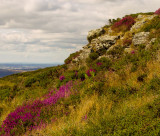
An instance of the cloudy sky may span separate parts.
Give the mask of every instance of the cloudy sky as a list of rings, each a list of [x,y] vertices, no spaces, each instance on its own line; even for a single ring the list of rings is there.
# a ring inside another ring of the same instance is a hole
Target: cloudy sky
[[[9,62],[37,63],[54,63],[56,62],[63,63],[64,59],[68,57],[69,54],[74,52],[82,48],[87,42],[86,37],[89,30],[99,28],[107,24],[108,20],[114,18],[121,17],[127,14],[141,12],[153,12],[159,8],[160,8],[160,0],[0,0],[0,63]]]

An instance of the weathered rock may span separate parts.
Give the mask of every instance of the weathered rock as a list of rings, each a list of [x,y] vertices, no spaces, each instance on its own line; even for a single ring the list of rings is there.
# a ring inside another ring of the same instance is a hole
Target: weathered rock
[[[146,44],[148,41],[148,39],[150,32],[138,32],[140,33],[136,33],[133,38],[132,41],[135,46],[142,44]]]
[[[125,48],[124,51],[125,53],[129,53],[129,54],[133,52],[131,51],[135,51],[131,48]]]
[[[92,30],[88,32],[88,34],[87,38],[90,43],[92,40],[93,39],[99,36],[100,36],[105,33],[105,30],[103,28],[99,28],[101,29]]]
[[[131,32],[135,31],[139,29],[146,23],[150,20],[151,20],[157,15],[138,15],[137,20],[136,18],[136,23],[132,26],[130,30]]]
[[[77,62],[81,60],[82,61],[86,59],[86,57],[87,59],[90,53],[91,53],[91,49],[83,49],[80,55],[73,60],[76,62]]]
[[[120,38],[119,36],[113,36],[106,35],[102,36],[97,38],[98,39],[93,39],[91,43],[91,44],[94,49],[94,51],[98,52],[98,51],[102,49],[106,49],[106,50],[116,43],[116,40]]]
[[[90,44],[88,44],[82,47],[84,49],[88,49],[92,47],[92,45]]]

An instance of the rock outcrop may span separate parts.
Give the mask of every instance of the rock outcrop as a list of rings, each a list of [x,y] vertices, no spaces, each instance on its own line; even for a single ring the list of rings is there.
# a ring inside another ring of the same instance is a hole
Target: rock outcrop
[[[150,32],[142,32],[144,24],[145,24],[151,20],[158,15],[144,15],[140,14],[135,20],[136,20],[136,23],[132,26],[130,30],[126,32],[114,32],[116,31],[112,30],[112,26],[106,28],[102,28],[94,30],[89,31],[87,38],[89,42],[85,47],[84,45],[82,52],[75,58],[74,59],[75,62],[85,61],[89,56],[89,55],[91,52],[95,52],[99,54],[99,58],[104,57],[113,57],[112,55],[108,55],[108,52],[113,51],[115,47],[120,46],[125,49],[123,51],[126,53],[133,53],[134,50],[137,50],[133,47],[135,46],[144,45],[146,46],[145,49],[150,49],[154,42],[155,42],[156,38],[151,39],[149,38],[150,34]]]
[[[98,29],[97,29],[89,31],[88,34],[87,38],[89,42],[93,41],[91,40],[94,39],[100,36],[105,33],[105,30],[102,28]]]
[[[119,36],[115,36],[106,35],[102,36],[92,40],[91,45],[92,45],[92,49],[96,52],[97,52],[103,49],[107,50],[109,48],[117,42],[115,41],[121,37]]]
[[[132,41],[135,46],[142,44],[146,44],[148,41],[149,36],[150,32],[138,32],[140,33],[136,33],[133,38]]]
[[[86,48],[83,49],[81,54],[73,60],[76,62],[77,62],[81,60],[82,61],[86,59],[86,57],[87,59],[90,53],[91,53],[91,49],[86,47]]]

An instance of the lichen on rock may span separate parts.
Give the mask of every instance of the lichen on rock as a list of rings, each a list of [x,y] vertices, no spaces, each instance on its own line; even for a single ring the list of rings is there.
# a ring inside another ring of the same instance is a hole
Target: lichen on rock
[[[146,44],[148,41],[149,36],[150,32],[138,32],[140,33],[136,33],[133,37],[133,40],[132,41],[135,46],[142,44]]]

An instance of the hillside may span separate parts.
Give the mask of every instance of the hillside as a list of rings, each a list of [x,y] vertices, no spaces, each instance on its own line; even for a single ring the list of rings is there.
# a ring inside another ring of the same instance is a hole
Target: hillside
[[[160,135],[160,9],[153,13],[140,13],[128,15],[122,18],[114,19],[109,19],[109,24],[99,29],[91,30],[87,35],[88,43],[83,49],[70,55],[65,61],[65,64],[59,66],[42,69],[35,71],[15,74],[0,79],[0,136],[36,136],[40,135],[45,136],[116,136],[128,136],[132,135],[145,136],[156,136]]]

